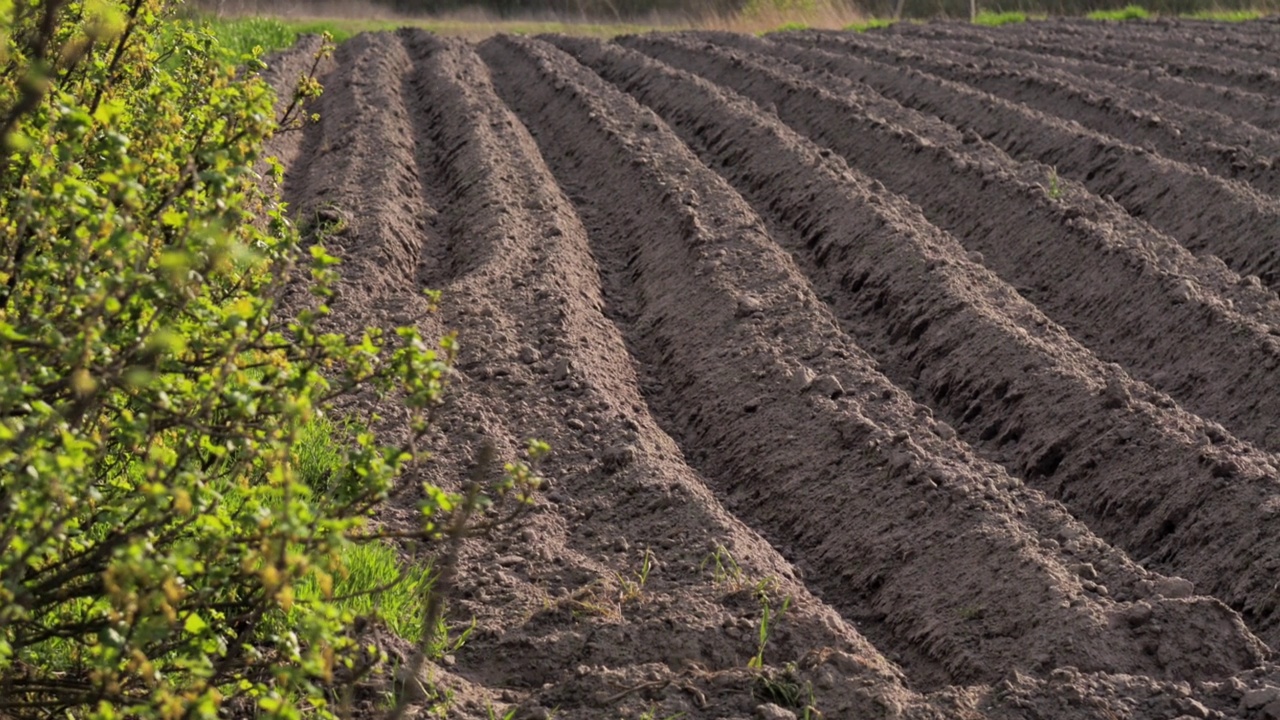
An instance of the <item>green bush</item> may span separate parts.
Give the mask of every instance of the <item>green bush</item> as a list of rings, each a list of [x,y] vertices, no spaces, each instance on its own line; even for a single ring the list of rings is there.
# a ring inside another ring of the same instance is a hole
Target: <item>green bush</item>
[[[344,686],[368,674],[378,659],[349,630],[356,610],[341,594],[359,544],[381,541],[370,514],[410,463],[430,407],[440,401],[454,349],[452,338],[430,343],[410,327],[341,335],[323,331],[336,262],[319,244],[303,247],[289,220],[255,171],[263,141],[278,129],[271,90],[251,73],[237,71],[212,32],[164,19],[164,0],[0,0],[0,482],[0,717],[213,718],[226,711],[265,717],[331,716]],[[459,540],[476,524],[491,525],[496,500],[527,501],[538,480],[525,465],[512,464],[497,487],[482,487],[478,473],[460,494],[425,485],[419,542],[448,541],[432,582],[420,627],[428,628],[417,662],[434,646]],[[358,427],[374,427],[373,418],[361,418],[350,433],[319,425],[346,396],[386,394],[409,410],[409,441],[389,447]],[[287,317],[279,302],[286,287],[311,289],[309,308]],[[320,90],[308,77],[283,121],[292,125],[301,102]],[[319,452],[315,434],[342,439]]]
[[[1119,9],[1113,10],[1099,10],[1090,12],[1085,16],[1089,19],[1094,20],[1126,21],[1130,20],[1147,19],[1150,17],[1150,13],[1144,8],[1140,6],[1131,4]]]

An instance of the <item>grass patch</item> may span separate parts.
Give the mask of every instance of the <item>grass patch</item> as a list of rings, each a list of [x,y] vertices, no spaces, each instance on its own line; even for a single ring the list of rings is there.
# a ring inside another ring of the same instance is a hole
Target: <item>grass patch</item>
[[[348,479],[345,475],[343,444],[348,442],[360,429],[352,423],[337,425],[326,416],[317,416],[303,425],[293,448],[295,467],[302,481],[315,492],[322,494],[338,494],[347,489],[339,486],[341,482]]]
[[[1142,20],[1151,18],[1151,13],[1141,6],[1131,4],[1119,9],[1113,10],[1098,10],[1087,13],[1086,18],[1092,20],[1116,21]]]
[[[843,30],[857,32],[865,32],[869,30],[885,28],[892,26],[895,22],[892,18],[873,18],[867,20],[851,24],[845,27]]]
[[[984,11],[978,13],[973,22],[975,24],[994,27],[1017,23],[1023,23],[1027,21],[1028,17],[1025,13],[1017,11],[1001,12],[992,12]]]
[[[329,601],[334,598],[337,609],[354,617],[376,617],[398,636],[412,643],[420,642],[425,631],[426,601],[432,581],[429,565],[404,564],[393,547],[378,540],[344,546],[338,553],[339,570],[330,577],[319,571],[309,572],[294,588],[295,600],[302,603]],[[301,480],[316,493],[322,495],[341,495],[342,489],[336,485],[345,475],[344,445],[357,427],[348,423],[337,424],[325,416],[317,416],[302,426],[292,449],[294,467]],[[224,488],[229,508],[236,508],[247,499],[235,485]],[[268,507],[278,512],[284,497],[268,491]],[[437,632],[437,637],[448,637],[445,633]]]
[[[1259,10],[1203,10],[1181,15],[1180,17],[1197,20],[1220,22],[1244,22],[1259,19],[1267,15]]]
[[[281,20],[263,17],[245,17],[230,19],[207,19],[208,29],[218,38],[221,45],[237,58],[250,53],[256,48],[260,48],[264,54],[292,46],[298,37],[298,31]]]
[[[304,602],[338,598],[337,607],[356,616],[377,616],[395,635],[417,644],[423,636],[426,613],[425,603],[431,580],[429,567],[418,565],[403,567],[394,548],[377,541],[349,546],[340,551],[341,576],[322,583],[321,576],[311,573],[296,589],[298,599]],[[352,426],[336,424],[326,416],[317,416],[303,426],[293,447],[296,470],[305,484],[320,494],[340,492],[335,484],[345,471],[343,446],[354,430]]]
[[[369,542],[348,547],[341,552],[341,563],[346,573],[327,582],[315,574],[307,576],[295,589],[297,600],[301,602],[325,600],[325,585],[329,586],[337,608],[354,616],[376,616],[396,635],[410,642],[419,643],[424,635],[426,614],[425,602],[432,580],[429,567],[418,565],[403,568],[395,550],[379,542]],[[397,581],[403,571],[404,578]]]
[[[807,23],[796,21],[790,21],[782,24],[768,32],[790,32],[807,30],[811,28]]]

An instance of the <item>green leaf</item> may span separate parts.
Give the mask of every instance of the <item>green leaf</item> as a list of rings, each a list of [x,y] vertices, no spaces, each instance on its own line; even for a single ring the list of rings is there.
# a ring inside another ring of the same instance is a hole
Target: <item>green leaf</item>
[[[193,612],[188,615],[184,622],[184,631],[194,635],[198,635],[204,632],[209,626],[198,613]]]

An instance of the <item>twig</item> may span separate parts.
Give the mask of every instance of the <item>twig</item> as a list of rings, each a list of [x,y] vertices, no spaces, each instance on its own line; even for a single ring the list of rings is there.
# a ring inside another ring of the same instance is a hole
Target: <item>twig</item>
[[[453,590],[462,544],[469,534],[467,525],[478,504],[485,475],[496,453],[493,445],[487,440],[481,447],[464,491],[464,502],[455,512],[445,533],[447,547],[442,559],[440,572],[432,586],[427,602],[425,632],[411,660],[407,677],[412,682],[416,682],[422,673],[435,640],[435,630],[443,616],[445,600]],[[387,715],[388,720],[402,720],[414,694],[405,692],[398,698],[395,708]]]

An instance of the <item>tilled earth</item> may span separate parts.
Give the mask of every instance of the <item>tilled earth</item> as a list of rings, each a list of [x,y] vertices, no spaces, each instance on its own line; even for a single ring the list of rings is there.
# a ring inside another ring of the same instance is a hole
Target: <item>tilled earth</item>
[[[904,25],[880,33],[658,34],[615,39],[497,37],[476,45],[414,31],[361,35],[342,45],[324,71],[320,121],[274,142],[288,169],[285,194],[297,216],[343,220],[327,244],[345,260],[336,310],[345,326],[413,324],[432,335],[458,330],[462,347],[449,405],[441,411],[426,480],[455,487],[486,440],[510,460],[530,436],[552,444],[547,486],[527,520],[496,542],[469,546],[449,619],[477,625],[464,646],[433,668],[433,681],[454,691],[450,717],[605,718],[819,718],[1280,718],[1280,675],[1269,648],[1280,646],[1280,21],[1238,24],[1046,22],[994,29],[952,24]],[[315,50],[314,38],[273,59],[267,76],[286,93]],[[418,478],[409,478],[382,518],[393,525],[412,515]],[[768,611],[763,670],[748,670]],[[443,290],[441,310],[429,313],[421,289]]]

